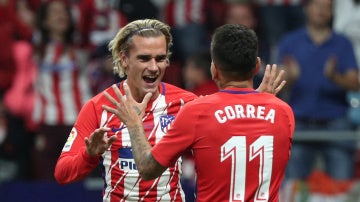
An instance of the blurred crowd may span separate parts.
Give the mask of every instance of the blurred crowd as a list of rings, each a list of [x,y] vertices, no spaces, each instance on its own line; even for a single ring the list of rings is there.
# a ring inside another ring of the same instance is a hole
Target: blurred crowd
[[[320,5],[320,9],[308,6],[309,0],[86,0],[0,0],[0,42],[4,45],[0,50],[0,182],[20,180],[33,180],[46,181],[53,180],[53,169],[81,106],[93,95],[100,92],[111,84],[121,80],[113,74],[113,64],[107,45],[120,28],[133,20],[145,18],[157,18],[171,26],[174,40],[170,65],[163,81],[182,87],[199,95],[207,95],[217,91],[216,85],[212,82],[209,68],[211,61],[209,53],[211,35],[216,27],[225,23],[234,23],[243,24],[255,30],[259,38],[259,54],[263,65],[274,63],[288,67],[287,71],[296,77],[303,65],[320,65],[316,61],[341,64],[333,68],[329,67],[327,73],[338,87],[315,82],[310,85],[325,87],[308,95],[316,97],[316,93],[325,93],[331,100],[330,91],[334,90],[335,96],[344,96],[347,91],[358,91],[359,84],[351,86],[336,82],[336,69],[344,74],[349,69],[353,68],[352,75],[356,74],[360,58],[360,4],[358,0],[311,0],[317,4],[332,2],[332,6],[328,10]],[[322,40],[327,41],[329,36],[321,39],[323,32],[315,32],[315,38],[321,41],[308,49],[315,58],[302,58],[304,53],[291,52],[307,42],[284,41],[289,34],[304,27],[324,26],[320,23],[326,24],[329,29],[335,31],[351,43],[342,46],[330,48]],[[297,86],[310,80],[324,80],[320,77],[310,77],[313,71],[303,69],[305,76],[293,90],[290,84],[280,96],[290,102],[294,101],[292,91],[301,92]],[[307,123],[325,128],[334,115],[326,112],[322,118],[309,123],[306,116],[297,117]],[[194,179],[193,169],[186,167],[184,177],[188,177],[190,181]],[[332,101],[312,99],[308,102],[318,102],[316,108]],[[344,98],[334,100],[341,105],[346,102]],[[305,60],[312,60],[315,64],[306,63],[300,64]],[[257,79],[263,77],[260,71]],[[340,50],[338,55],[333,49]],[[330,54],[333,59],[325,58]],[[357,61],[352,61],[351,54]],[[304,84],[308,89],[313,87]],[[255,86],[260,83],[256,79]],[[354,151],[350,157],[354,159]],[[354,177],[350,174],[345,176]]]

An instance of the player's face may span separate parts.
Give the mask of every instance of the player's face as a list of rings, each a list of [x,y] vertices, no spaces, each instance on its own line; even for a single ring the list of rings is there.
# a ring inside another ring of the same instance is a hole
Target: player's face
[[[332,16],[332,1],[330,0],[313,0],[311,1],[310,1],[306,8],[306,12],[308,20],[309,23],[316,26],[329,26]]]
[[[251,7],[243,4],[242,4],[235,3],[230,5],[227,11],[226,19],[226,23],[231,24],[241,24],[247,26],[248,28],[255,29],[256,27],[256,19],[251,9]]]
[[[132,38],[133,44],[129,51],[129,55],[124,59],[126,64],[125,68],[125,72],[127,76],[127,82],[131,90],[132,95],[137,101],[141,101],[145,95],[145,94],[149,92],[153,93],[153,98],[158,96],[159,92],[158,86],[162,79],[164,75],[167,65],[168,67],[167,51],[166,40],[164,35],[156,37],[143,37],[136,35]]]

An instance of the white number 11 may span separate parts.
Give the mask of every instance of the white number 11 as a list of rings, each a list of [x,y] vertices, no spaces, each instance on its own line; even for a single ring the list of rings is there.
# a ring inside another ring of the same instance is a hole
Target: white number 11
[[[246,166],[247,162],[246,158],[247,154],[246,137],[244,136],[232,136],[226,143],[222,145],[221,150],[221,163],[225,160],[230,157],[232,162],[231,165],[231,175],[230,192],[229,201],[240,201],[244,202],[245,198]],[[254,160],[257,156],[259,161],[259,165],[258,178],[259,178],[258,187],[255,196],[254,202],[261,202],[268,201],[269,195],[269,190],[272,171],[273,151],[273,136],[261,136],[249,146],[249,162]]]

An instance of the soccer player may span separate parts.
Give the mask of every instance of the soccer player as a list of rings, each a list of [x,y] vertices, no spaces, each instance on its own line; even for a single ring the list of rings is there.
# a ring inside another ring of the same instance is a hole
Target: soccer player
[[[122,120],[102,108],[102,106],[113,104],[101,93],[91,99],[85,104],[80,112],[72,130],[59,158],[55,170],[55,177],[60,184],[65,184],[84,179],[100,163],[102,167],[104,180],[103,201],[184,201],[184,195],[180,185],[180,172],[181,158],[179,158],[157,178],[146,182],[139,174],[132,153],[132,146],[130,140],[129,131]],[[157,20],[144,19],[131,22],[121,29],[109,45],[115,65],[114,71],[122,77],[126,74],[126,79],[120,83],[116,84],[116,88],[123,90],[125,84],[130,87],[133,98],[138,102],[151,98],[144,96],[148,93],[152,93],[151,100],[146,104],[145,115],[141,121],[144,125],[144,131],[146,135],[146,140],[152,147],[164,136],[178,112],[185,104],[197,98],[194,94],[169,84],[161,82],[165,71],[169,63],[170,48],[172,44],[172,39],[169,26]],[[281,74],[276,77],[276,69],[268,67],[267,76],[264,77],[264,83],[260,87],[260,91],[269,91],[276,93],[281,89],[284,83],[280,82]],[[114,89],[110,87],[104,91],[112,96],[116,96]]]
[[[179,158],[184,151],[191,149],[195,158],[197,177],[197,201],[279,201],[278,191],[284,176],[285,168],[290,156],[291,144],[295,124],[292,109],[284,102],[272,94],[259,92],[253,89],[253,78],[260,65],[260,61],[257,55],[258,40],[254,32],[242,25],[232,25],[228,24],[217,28],[213,36],[211,45],[212,63],[211,67],[212,77],[220,89],[220,92],[200,98],[186,104],[179,112],[167,133],[155,146],[149,143],[146,133],[146,126],[141,120],[147,117],[147,112],[143,110],[150,98],[150,93],[139,103],[134,100],[128,86],[124,84],[125,92],[125,97],[115,85],[113,88],[117,97],[112,96],[108,92],[104,94],[113,105],[109,106],[103,106],[104,109],[114,114],[125,124],[130,135],[132,150],[137,168],[143,180],[149,180],[161,176],[164,171],[176,164]]]

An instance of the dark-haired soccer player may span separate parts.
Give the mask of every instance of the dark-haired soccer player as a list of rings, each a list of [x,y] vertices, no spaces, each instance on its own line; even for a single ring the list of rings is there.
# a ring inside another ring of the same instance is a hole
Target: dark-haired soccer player
[[[149,180],[160,176],[169,167],[173,166],[184,151],[191,149],[195,158],[197,176],[198,180],[197,185],[198,194],[197,201],[272,201],[278,201],[278,192],[290,154],[292,138],[295,124],[292,109],[284,102],[272,94],[259,92],[253,89],[253,78],[260,66],[260,61],[257,55],[258,42],[255,32],[241,25],[227,25],[220,26],[214,33],[211,45],[212,63],[211,67],[212,77],[220,89],[220,92],[197,99],[188,103],[180,110],[167,134],[155,145],[149,143],[142,121],[145,107],[150,98],[149,92],[142,101],[134,100],[128,86],[124,85],[125,97],[117,87],[113,86],[116,96],[112,96],[107,93],[104,94],[115,107],[103,106],[104,109],[114,114],[126,125],[130,138],[135,162],[138,170],[143,179]]]

